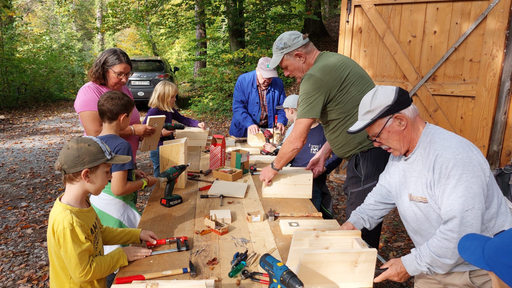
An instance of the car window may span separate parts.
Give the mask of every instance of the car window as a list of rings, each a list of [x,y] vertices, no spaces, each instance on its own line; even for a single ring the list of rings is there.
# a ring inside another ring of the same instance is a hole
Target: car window
[[[133,69],[131,69],[135,72],[147,72],[160,71],[164,71],[164,65],[162,62],[158,61],[132,61]]]

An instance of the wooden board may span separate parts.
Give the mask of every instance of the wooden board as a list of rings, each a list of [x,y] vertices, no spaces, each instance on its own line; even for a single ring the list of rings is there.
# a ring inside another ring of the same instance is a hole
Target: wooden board
[[[358,230],[338,230],[334,231],[294,231],[286,264],[291,270],[297,273],[300,262],[303,254],[308,251],[327,250],[336,250],[359,249],[363,248],[360,243],[353,239],[361,239],[361,232]]]
[[[211,216],[215,215],[217,220],[223,223],[230,224],[232,221],[231,212],[228,208],[228,210],[210,210],[210,216]]]
[[[282,235],[292,235],[296,231],[319,231],[338,230],[340,226],[337,221],[338,220],[332,219],[326,219],[316,220],[306,219],[288,218],[282,217],[279,221],[279,225],[281,229]]]
[[[310,199],[312,198],[313,176],[312,172],[301,167],[285,167],[273,178],[270,186],[263,186],[262,191],[263,198],[303,198]]]
[[[149,116],[147,120],[147,124],[146,125],[153,127],[156,129],[155,133],[149,137],[145,137],[142,142],[139,148],[141,152],[156,150],[158,147],[158,143],[160,139],[161,133],[166,117],[167,116],[161,115],[156,115],[154,116]]]
[[[261,148],[255,147],[245,146],[243,149],[250,152],[251,155],[261,155]],[[229,153],[234,150],[239,149],[241,148],[237,146],[233,147],[228,147],[226,148],[226,152]]]
[[[216,180],[212,185],[207,194],[210,195],[223,195],[227,197],[244,198],[245,196],[248,185],[247,183],[233,182],[224,181],[220,180]]]
[[[262,148],[263,146],[266,142],[266,140],[263,133],[260,131],[256,134],[248,134],[247,140],[247,144],[248,144],[253,147],[255,147]]]
[[[177,130],[175,131],[175,135],[176,139],[184,138],[188,138],[187,146],[206,146],[208,136],[209,132],[209,127],[205,130],[202,129],[197,127],[185,127],[185,129],[181,130]]]
[[[270,164],[277,156],[263,155],[251,155],[249,158],[249,162],[251,163],[258,164],[262,163],[266,164]]]
[[[177,165],[187,164],[187,150],[187,138],[165,141],[163,145],[159,147],[160,156],[160,173],[171,167]],[[175,188],[185,188],[187,183],[187,173],[185,170],[178,178]],[[160,187],[165,189],[165,184],[161,183]]]
[[[375,271],[376,259],[377,252],[376,249],[359,249],[332,251],[308,251],[304,253],[299,266],[297,275],[303,282],[305,287],[340,287],[342,288],[373,287],[373,279]]]

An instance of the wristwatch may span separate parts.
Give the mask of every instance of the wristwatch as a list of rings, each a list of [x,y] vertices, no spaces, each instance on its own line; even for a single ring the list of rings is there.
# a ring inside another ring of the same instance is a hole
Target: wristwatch
[[[276,168],[274,165],[274,161],[273,160],[270,164],[271,169],[272,169],[277,172],[279,172],[281,169]]]
[[[145,178],[141,178],[141,180],[143,183],[142,188],[140,189],[145,189],[145,188],[148,184],[147,180]]]

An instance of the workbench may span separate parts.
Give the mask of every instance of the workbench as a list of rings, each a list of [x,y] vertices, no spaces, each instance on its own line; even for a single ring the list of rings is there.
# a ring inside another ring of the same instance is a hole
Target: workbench
[[[189,259],[195,265],[197,273],[196,279],[208,279],[216,276],[220,281],[216,282],[216,287],[235,287],[236,278],[228,278],[231,267],[230,263],[235,252],[245,252],[245,247],[236,247],[232,237],[252,240],[247,245],[249,253],[256,252],[260,256],[275,247],[277,250],[271,254],[286,263],[292,236],[288,235],[282,235],[279,226],[279,219],[270,223],[265,216],[265,221],[250,223],[245,219],[248,212],[261,211],[264,215],[271,208],[280,213],[310,213],[317,212],[309,199],[274,199],[261,197],[261,182],[258,175],[245,174],[238,182],[244,182],[249,183],[245,198],[224,198],[222,208],[218,198],[211,198],[201,199],[199,194],[206,194],[207,191],[185,193],[210,184],[203,182],[199,182],[188,180],[185,189],[175,189],[173,193],[183,196],[183,203],[171,208],[162,207],[159,203],[165,191],[156,184],[148,201],[140,222],[138,228],[150,230],[156,233],[159,239],[187,235],[192,252],[206,248],[197,256],[191,255],[190,251],[176,252],[152,256],[131,263],[127,266],[120,269],[117,276],[122,277],[134,275],[175,269],[188,268]],[[202,236],[194,233],[208,228],[204,224],[204,217],[210,214],[210,210],[231,209],[232,222],[229,226],[229,233],[222,236],[211,233]],[[209,154],[202,152],[200,147],[188,146],[188,160],[191,164],[189,169],[197,170],[201,169],[205,170],[209,168]],[[174,279],[183,280],[191,279],[188,273],[187,274],[158,278],[158,280]],[[259,283],[243,280],[242,287],[262,287]],[[212,270],[205,264],[215,256],[220,264],[216,264]],[[252,271],[264,271],[259,267],[259,263],[249,268]],[[160,251],[174,246],[158,247]],[[204,179],[214,180],[211,174]]]

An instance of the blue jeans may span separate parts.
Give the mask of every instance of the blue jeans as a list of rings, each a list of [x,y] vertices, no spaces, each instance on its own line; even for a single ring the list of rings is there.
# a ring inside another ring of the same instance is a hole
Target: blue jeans
[[[156,150],[150,151],[150,158],[153,164],[153,166],[154,176],[157,177],[160,172],[159,154],[159,149],[157,148]]]

